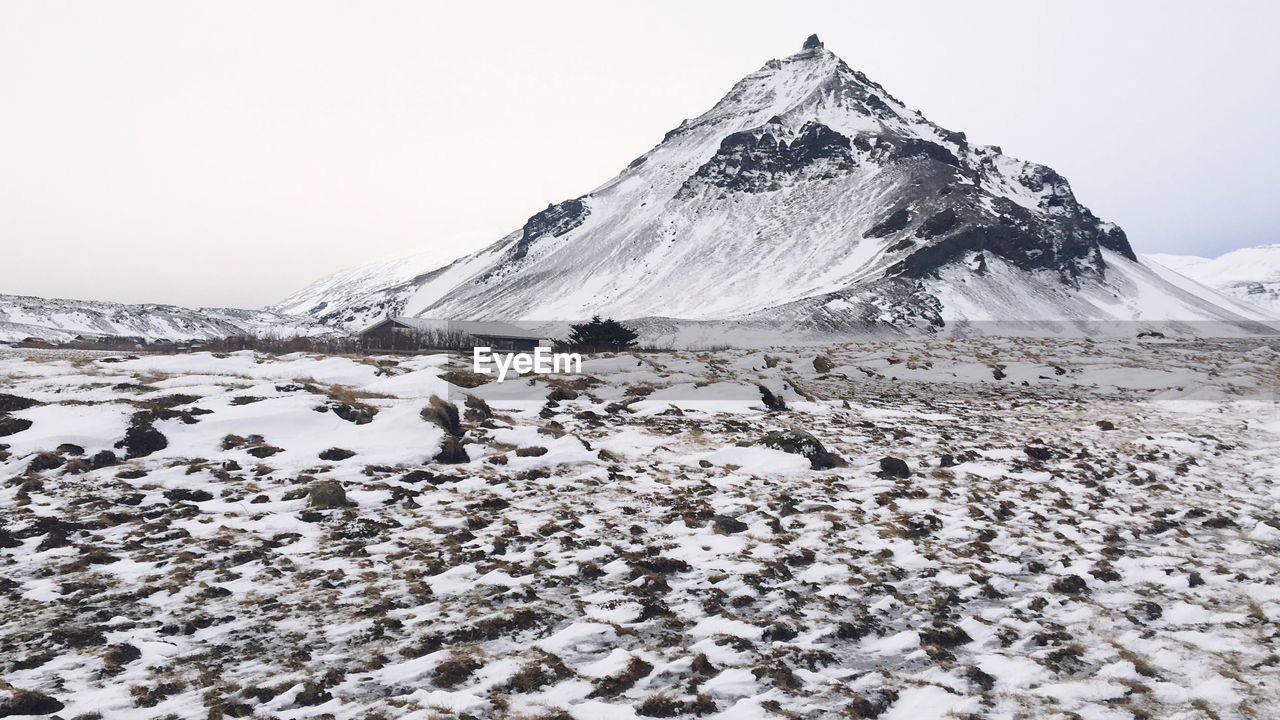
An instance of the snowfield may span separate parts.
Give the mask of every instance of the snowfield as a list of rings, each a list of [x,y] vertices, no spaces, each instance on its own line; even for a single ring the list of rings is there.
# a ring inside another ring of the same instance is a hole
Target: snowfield
[[[1160,254],[1145,255],[1143,260],[1166,267],[1235,299],[1267,310],[1274,314],[1280,314],[1280,243],[1235,250],[1214,258]]]
[[[86,718],[755,718],[1266,718],[1280,716],[1280,462],[1280,340],[940,339],[808,348],[590,356],[581,374],[485,383],[446,356],[115,355],[66,351],[0,351],[0,714]]]
[[[345,336],[341,331],[310,318],[285,315],[269,311],[228,308],[203,308],[195,309],[155,304],[127,304],[105,301],[61,299],[0,294],[0,342],[15,342],[32,336],[59,343],[72,341],[79,335],[94,335],[143,338],[148,341],[163,339],[174,341],[205,340],[244,336],[282,341],[292,338],[330,339]]]

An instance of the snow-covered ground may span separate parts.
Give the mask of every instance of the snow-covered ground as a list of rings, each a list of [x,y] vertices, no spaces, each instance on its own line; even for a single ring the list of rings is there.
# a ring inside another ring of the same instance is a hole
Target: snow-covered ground
[[[1280,587],[1279,341],[1055,340],[982,338],[871,342],[819,349],[626,354],[588,358],[581,375],[482,384],[442,356],[369,358],[239,353],[133,357],[69,351],[2,351],[0,364],[0,716],[17,706],[72,718],[614,718],[695,715],[724,718],[1263,718],[1280,716]],[[808,432],[826,448],[803,456],[757,442],[770,431]],[[448,449],[466,451],[466,462],[433,462]]]

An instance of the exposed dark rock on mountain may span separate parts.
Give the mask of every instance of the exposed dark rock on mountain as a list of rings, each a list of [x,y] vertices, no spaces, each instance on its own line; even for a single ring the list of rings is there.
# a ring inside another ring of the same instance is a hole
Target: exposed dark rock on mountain
[[[550,205],[544,210],[532,216],[523,227],[520,240],[516,243],[512,258],[518,260],[525,257],[532,242],[545,234],[550,234],[554,237],[558,237],[579,226],[589,212],[580,199],[571,199],[555,205]]]
[[[761,192],[780,189],[782,181],[820,163],[823,167],[810,178],[836,177],[842,170],[850,170],[857,164],[849,138],[820,123],[814,122],[805,125],[792,141],[776,138],[766,125],[758,135],[753,132],[739,132],[726,137],[716,155],[705,163],[685,183],[676,197],[692,197],[705,185],[743,192]]]

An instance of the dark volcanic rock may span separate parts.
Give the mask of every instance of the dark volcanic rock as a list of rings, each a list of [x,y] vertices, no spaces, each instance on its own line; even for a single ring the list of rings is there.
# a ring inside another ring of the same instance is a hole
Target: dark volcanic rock
[[[812,469],[817,470],[829,469],[838,466],[841,462],[838,457],[828,451],[816,437],[809,433],[801,430],[790,429],[781,431],[772,431],[756,442],[756,444],[794,454],[801,455],[809,459]]]
[[[337,447],[324,450],[319,455],[319,459],[327,461],[339,461],[347,459],[357,454],[353,451]]]
[[[724,515],[715,515],[712,520],[713,529],[718,533],[723,534],[733,534],[746,531],[748,528],[747,524],[730,516]]]
[[[213,495],[205,490],[199,489],[193,490],[185,488],[175,488],[163,492],[164,497],[171,502],[205,502],[213,499]]]
[[[27,467],[27,472],[42,472],[48,470],[52,470],[62,466],[66,462],[65,459],[56,454],[52,453],[43,452],[36,455],[29,463]]]
[[[813,179],[832,177],[855,166],[857,162],[850,138],[817,121],[805,124],[792,140],[779,139],[774,135],[781,130],[780,126],[769,126],[730,134],[721,143],[719,150],[686,181],[677,194],[677,198],[695,197],[701,187],[710,186],[740,192],[757,193],[780,189],[781,183],[808,169],[821,170],[811,175]]]
[[[864,695],[855,693],[845,709],[845,716],[851,718],[863,718],[870,719],[879,717],[885,712],[897,701],[899,696],[897,692],[890,688],[883,688]]]
[[[26,409],[41,404],[41,403],[35,400],[6,393],[0,393],[0,413],[14,412]]]
[[[891,456],[885,456],[879,460],[880,473],[888,477],[908,479],[912,473],[909,467],[905,461],[899,458]]]
[[[906,228],[912,217],[910,211],[902,207],[864,233],[864,237],[871,238],[882,238],[901,231]]]
[[[1054,451],[1048,447],[1040,445],[1028,445],[1024,447],[1024,453],[1031,458],[1040,461],[1048,461],[1054,458]]]
[[[313,481],[308,491],[308,505],[317,508],[334,508],[345,507],[351,504],[347,499],[344,488],[338,481],[332,480]]]
[[[29,429],[34,423],[29,419],[0,415],[0,437],[10,436]]]
[[[115,453],[109,450],[103,450],[94,454],[90,459],[90,466],[94,469],[98,469],[111,466],[117,464],[119,461]]]
[[[923,238],[931,238],[942,234],[950,230],[955,227],[958,221],[958,216],[954,209],[949,208],[932,216],[923,222],[917,232],[917,236]]]
[[[873,157],[899,161],[914,158],[922,158],[957,167],[961,164],[958,158],[947,148],[936,143],[918,138],[892,137],[883,140],[877,144]]]
[[[115,444],[116,449],[122,448],[126,450],[126,458],[134,458],[147,456],[168,446],[167,438],[160,432],[150,425],[150,417],[138,417],[148,415],[140,412],[134,419],[133,423],[128,429],[124,438]]]
[[[590,213],[581,198],[564,201],[558,204],[552,205],[530,217],[523,227],[521,238],[514,247],[512,259],[519,260],[525,257],[533,241],[548,233],[555,237],[561,236],[580,225]]]
[[[345,421],[360,425],[369,423],[377,413],[377,408],[368,405],[358,404],[350,404],[336,401],[314,408],[318,412],[331,411]]]

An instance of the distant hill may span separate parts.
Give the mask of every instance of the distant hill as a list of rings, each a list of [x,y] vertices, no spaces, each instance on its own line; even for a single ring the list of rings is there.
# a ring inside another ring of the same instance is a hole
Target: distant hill
[[[1163,254],[1146,254],[1143,258],[1169,268],[1234,299],[1257,306],[1280,316],[1280,243],[1240,249],[1213,258]]]
[[[126,304],[102,301],[48,299],[30,296],[0,295],[0,341],[14,341],[33,336],[56,342],[65,342],[81,334],[140,337],[150,341],[164,339],[177,341],[214,339],[235,336],[281,339],[296,337],[326,337],[344,334],[339,330],[308,317],[289,316],[269,311],[225,308],[207,308],[193,309],[161,304]]]

